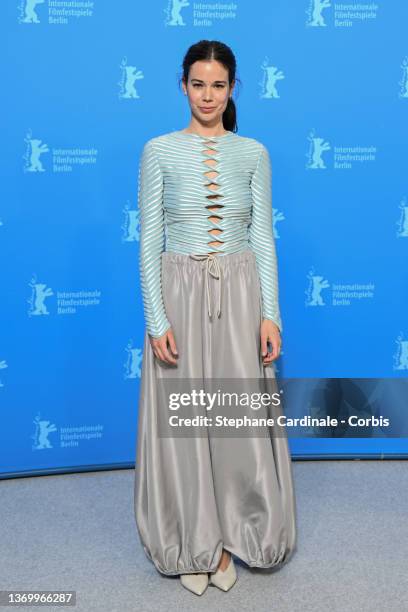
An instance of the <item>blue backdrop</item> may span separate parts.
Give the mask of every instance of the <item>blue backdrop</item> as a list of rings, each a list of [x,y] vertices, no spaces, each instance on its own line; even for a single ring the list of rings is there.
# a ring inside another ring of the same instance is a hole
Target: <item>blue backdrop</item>
[[[408,239],[408,44],[407,40],[408,6],[406,0],[339,4],[326,0],[207,2],[154,0],[147,2],[4,0],[2,6],[2,70],[1,121],[4,146],[1,150],[0,246],[2,287],[0,345],[1,475],[130,465],[134,460],[144,323],[138,271],[139,230],[137,172],[142,145],[151,137],[188,126],[191,112],[178,84],[183,56],[189,45],[203,38],[220,40],[230,45],[237,57],[239,80],[235,93],[239,133],[265,143],[272,159],[274,227],[278,255],[281,311],[284,325],[282,354],[277,364],[277,376],[325,379],[351,378],[370,379],[386,399],[375,408],[401,418],[407,389],[392,383],[407,381],[408,366],[407,267]],[[293,456],[394,456],[408,452],[399,422],[392,438],[380,437],[290,440]],[[288,412],[305,411],[307,394],[297,393],[298,400],[287,406]]]

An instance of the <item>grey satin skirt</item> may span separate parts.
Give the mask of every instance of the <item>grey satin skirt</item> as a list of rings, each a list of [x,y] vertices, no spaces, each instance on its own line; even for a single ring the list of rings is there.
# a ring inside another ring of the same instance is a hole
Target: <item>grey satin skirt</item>
[[[167,364],[155,357],[146,330],[145,335],[140,387],[135,474],[134,505],[137,528],[144,551],[159,572],[166,575],[216,571],[223,547],[250,567],[267,568],[285,563],[294,551],[296,536],[296,506],[293,484],[291,459],[286,435],[276,434],[272,427],[267,436],[225,437],[213,436],[209,427],[208,436],[160,437],[157,430],[158,416],[165,409],[160,402],[158,384],[159,378],[207,379],[212,378],[264,378],[276,381],[274,365],[263,366],[260,343],[260,327],[262,319],[261,289],[254,252],[249,250],[213,257],[162,252],[162,292],[167,316],[172,326],[179,355],[176,365]]]

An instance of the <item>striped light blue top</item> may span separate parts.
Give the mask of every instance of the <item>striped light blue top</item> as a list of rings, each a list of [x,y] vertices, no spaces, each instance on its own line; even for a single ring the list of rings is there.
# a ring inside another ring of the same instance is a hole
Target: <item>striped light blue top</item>
[[[206,254],[212,252],[220,255],[237,252],[250,248],[254,252],[261,285],[263,318],[273,320],[282,332],[278,295],[278,272],[272,222],[271,177],[271,164],[267,148],[257,140],[230,132],[219,136],[205,137],[195,133],[175,131],[151,139],[145,143],[140,160],[138,197],[141,229],[139,262],[141,286],[147,332],[153,337],[160,337],[172,326],[167,318],[163,301],[161,281],[161,252],[166,251],[188,254]],[[210,221],[209,216],[219,216],[218,222]],[[219,228],[222,233],[209,233],[209,230]],[[212,211],[207,208],[222,205]],[[207,164],[204,160],[215,160]]]

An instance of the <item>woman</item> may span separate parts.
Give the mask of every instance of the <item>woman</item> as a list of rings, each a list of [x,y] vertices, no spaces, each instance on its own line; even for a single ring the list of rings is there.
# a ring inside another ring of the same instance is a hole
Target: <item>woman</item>
[[[153,138],[144,145],[139,171],[140,243],[140,272],[146,327],[140,392],[135,489],[135,513],[138,530],[145,553],[161,574],[180,575],[182,586],[201,596],[209,583],[227,591],[238,579],[231,553],[251,567],[272,567],[287,561],[296,547],[295,506],[290,456],[286,436],[275,432],[259,437],[216,437],[208,427],[204,436],[161,436],[158,425],[168,407],[161,400],[159,383],[165,380],[253,379],[276,380],[272,363],[280,354],[282,322],[279,313],[277,263],[272,229],[271,172],[268,150],[258,140],[236,135],[236,113],[232,95],[235,82],[236,62],[231,49],[221,42],[202,40],[189,48],[183,62],[183,92],[188,98],[192,115],[189,127]]]

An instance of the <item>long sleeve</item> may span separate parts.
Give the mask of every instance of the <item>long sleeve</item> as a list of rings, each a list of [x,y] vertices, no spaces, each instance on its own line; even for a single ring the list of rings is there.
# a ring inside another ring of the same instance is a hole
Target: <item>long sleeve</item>
[[[252,218],[249,228],[249,245],[255,254],[261,285],[263,318],[273,320],[282,332],[282,324],[279,306],[278,271],[275,244],[273,233],[272,202],[272,189],[271,182],[272,174],[269,154],[265,146],[260,143],[261,148],[256,168],[252,176],[251,184],[252,198]]]
[[[143,149],[139,167],[139,180],[138,199],[140,214],[140,251],[139,258],[140,280],[143,299],[145,321],[148,333],[153,337],[159,337],[164,334],[171,325],[166,316],[162,293],[161,272],[161,254],[164,249],[165,240],[164,225],[163,192],[163,177],[155,151],[151,141],[147,141]]]

